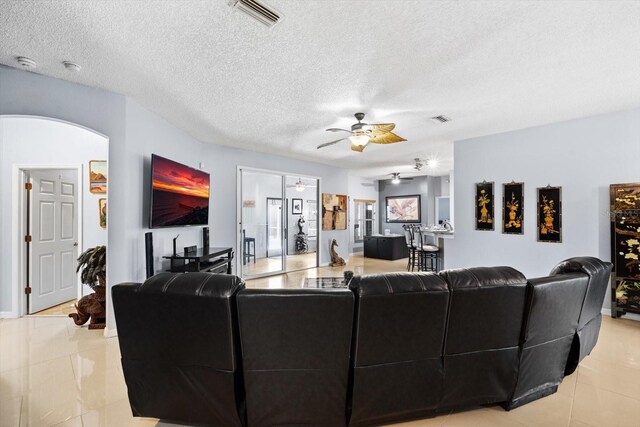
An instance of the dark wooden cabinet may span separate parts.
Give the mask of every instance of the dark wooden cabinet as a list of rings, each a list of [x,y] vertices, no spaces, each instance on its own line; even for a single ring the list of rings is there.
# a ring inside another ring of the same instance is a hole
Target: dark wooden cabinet
[[[364,257],[392,260],[402,259],[408,257],[408,250],[404,236],[366,236],[364,239]]]

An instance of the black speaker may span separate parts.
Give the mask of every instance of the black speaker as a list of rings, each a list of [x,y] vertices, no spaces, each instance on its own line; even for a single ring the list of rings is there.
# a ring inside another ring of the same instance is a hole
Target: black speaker
[[[153,240],[151,231],[150,232],[145,233],[145,240],[146,262],[146,277],[147,279],[154,275],[153,249]]]
[[[209,229],[208,227],[204,227],[203,230],[203,236],[202,245],[203,249],[205,249],[209,248]]]

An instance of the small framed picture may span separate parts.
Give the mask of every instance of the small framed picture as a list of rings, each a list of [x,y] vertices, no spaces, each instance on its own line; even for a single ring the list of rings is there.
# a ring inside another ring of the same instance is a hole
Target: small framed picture
[[[292,198],[292,214],[295,215],[301,215],[303,212],[303,199],[297,198]]]
[[[91,193],[104,194],[107,192],[107,160],[91,160],[89,163],[89,179],[90,191]]]
[[[99,206],[99,224],[101,228],[105,229],[107,225],[107,199],[105,198],[101,198],[98,200]]]

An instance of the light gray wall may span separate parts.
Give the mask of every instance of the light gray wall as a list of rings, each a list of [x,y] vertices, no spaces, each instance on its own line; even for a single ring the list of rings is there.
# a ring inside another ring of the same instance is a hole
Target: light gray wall
[[[421,224],[431,224],[435,223],[435,197],[442,195],[442,186],[441,181],[447,177],[422,176],[415,177],[411,180],[403,180],[398,184],[392,184],[390,180],[383,180],[379,181],[379,206],[378,213],[380,233],[384,233],[384,229],[390,229],[392,234],[404,234],[402,226],[404,224],[390,223],[386,223],[386,197],[392,196],[413,195],[417,194],[421,195]]]
[[[239,165],[321,177],[321,191],[340,194],[347,193],[347,170],[324,165],[228,147],[201,143],[162,118],[142,107],[135,101],[124,96],[23,71],[0,66],[0,114],[28,114],[58,118],[96,130],[110,138],[109,151],[110,170],[109,183],[109,221],[108,252],[109,260],[108,285],[129,281],[140,281],[144,279],[144,232],[148,231],[148,204],[150,155],[154,153],[197,168],[200,161],[205,163],[204,170],[211,174],[210,228],[212,246],[236,246],[236,172]],[[160,257],[171,252],[171,239],[180,232],[179,247],[201,243],[201,227],[153,230],[156,267],[160,267]],[[335,238],[341,247],[348,247],[348,231],[322,231],[320,254],[321,263],[327,263],[330,258],[327,247],[328,240]],[[108,329],[114,329],[113,309],[109,306]],[[0,303],[0,312],[8,310],[4,298]],[[3,182],[0,182],[0,191],[7,191]]]
[[[455,240],[446,242],[445,268],[499,265],[509,265],[523,272],[527,277],[544,276],[560,261],[570,257],[588,255],[610,261],[609,204],[609,185],[613,183],[640,182],[640,108],[516,131],[455,142],[454,146],[455,166]],[[544,243],[536,241],[536,188],[548,185],[562,186],[562,243]],[[524,219],[524,235],[505,235],[501,233],[502,183],[513,181],[525,183]],[[496,231],[474,231],[475,182],[495,181],[495,208]]]

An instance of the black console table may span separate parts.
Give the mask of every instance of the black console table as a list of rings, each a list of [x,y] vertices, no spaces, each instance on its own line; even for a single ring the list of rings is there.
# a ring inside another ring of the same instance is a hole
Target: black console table
[[[229,247],[211,247],[209,248],[199,248],[195,251],[186,253],[184,252],[173,255],[162,257],[170,260],[170,267],[169,272],[207,272],[232,274],[233,249]]]
[[[405,238],[404,236],[394,235],[382,235],[378,236],[364,236],[364,256],[370,258],[374,258],[390,260],[395,260],[408,257],[409,256]]]

